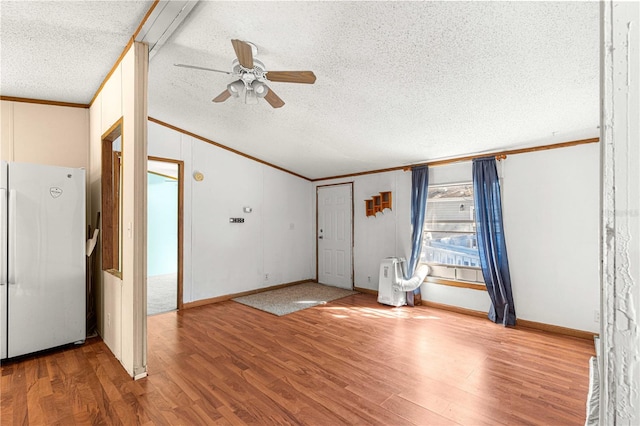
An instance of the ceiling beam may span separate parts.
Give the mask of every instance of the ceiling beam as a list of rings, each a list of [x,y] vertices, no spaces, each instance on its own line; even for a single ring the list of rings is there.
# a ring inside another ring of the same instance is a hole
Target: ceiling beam
[[[159,1],[158,5],[156,6],[135,37],[135,41],[148,44],[149,48],[149,61],[153,58],[173,33],[182,23],[199,1],[187,0],[170,0],[168,1]]]

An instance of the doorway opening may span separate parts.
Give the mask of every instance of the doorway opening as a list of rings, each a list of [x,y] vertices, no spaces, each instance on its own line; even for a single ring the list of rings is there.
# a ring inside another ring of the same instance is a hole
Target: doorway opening
[[[148,157],[147,188],[147,316],[182,309],[182,255],[183,227],[183,161],[152,157]]]

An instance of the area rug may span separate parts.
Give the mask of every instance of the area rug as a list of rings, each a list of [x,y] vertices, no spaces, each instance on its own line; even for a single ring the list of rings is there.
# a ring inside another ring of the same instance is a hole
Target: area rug
[[[231,300],[269,313],[280,316],[322,304],[351,295],[359,293],[358,292],[330,286],[310,282],[283,288],[240,297]]]

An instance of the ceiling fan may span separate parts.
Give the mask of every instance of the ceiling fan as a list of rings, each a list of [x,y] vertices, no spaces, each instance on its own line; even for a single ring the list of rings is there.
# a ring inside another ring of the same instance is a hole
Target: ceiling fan
[[[227,89],[214,98],[212,102],[221,103],[232,97],[243,97],[246,104],[257,104],[259,98],[263,98],[274,108],[281,108],[285,102],[267,86],[266,82],[283,82],[313,84],[317,78],[312,71],[267,71],[263,63],[253,57],[258,51],[255,45],[241,40],[231,40],[237,59],[233,60],[231,72],[191,65],[181,64],[174,64],[175,66],[222,73],[232,75],[238,79],[228,85]]]

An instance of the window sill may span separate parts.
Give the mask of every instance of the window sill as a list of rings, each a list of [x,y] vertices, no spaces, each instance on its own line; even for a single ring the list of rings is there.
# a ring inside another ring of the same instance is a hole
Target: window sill
[[[107,270],[102,270],[106,273],[116,277],[122,280],[122,272],[114,269],[105,269]]]
[[[486,285],[477,283],[461,281],[454,280],[435,277],[431,276],[427,276],[424,281],[426,283],[431,283],[443,285],[463,288],[467,288],[482,291],[486,291]]]

